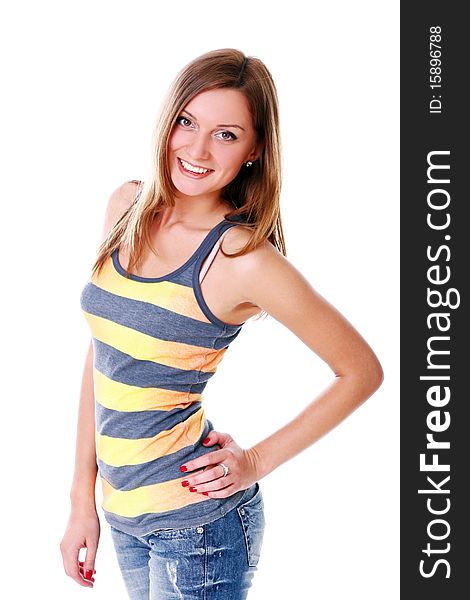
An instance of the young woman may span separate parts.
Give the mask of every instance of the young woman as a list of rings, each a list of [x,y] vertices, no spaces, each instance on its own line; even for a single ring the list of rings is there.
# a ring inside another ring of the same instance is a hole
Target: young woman
[[[60,546],[66,573],[81,585],[92,587],[100,527],[95,504],[95,480],[99,472],[103,493],[103,509],[130,599],[204,598],[225,600],[246,598],[260,556],[265,522],[259,480],[323,436],[376,391],[384,378],[380,364],[371,348],[350,323],[307,282],[286,257],[280,214],[281,163],[277,93],[271,75],[261,60],[234,49],[221,49],[199,56],[180,72],[169,91],[155,132],[153,169],[146,182],[128,181],[110,195],[102,241],[90,279],[81,294],[81,305],[93,335],[83,375],[77,434],[76,463],[71,493],[71,515]],[[216,431],[204,412],[201,393],[246,320],[267,313],[290,329],[331,367],[335,377],[329,386],[293,420],[249,449],[241,448],[229,434]],[[79,561],[79,549],[86,547],[86,561]]]

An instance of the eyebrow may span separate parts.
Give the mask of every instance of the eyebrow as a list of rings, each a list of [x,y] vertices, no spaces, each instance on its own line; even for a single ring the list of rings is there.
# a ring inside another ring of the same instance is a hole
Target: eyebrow
[[[239,125],[235,124],[219,124],[215,127],[229,127],[238,128],[244,131],[245,131],[245,129]],[[185,112],[194,119],[197,120],[195,116],[185,109],[183,109],[182,112]]]

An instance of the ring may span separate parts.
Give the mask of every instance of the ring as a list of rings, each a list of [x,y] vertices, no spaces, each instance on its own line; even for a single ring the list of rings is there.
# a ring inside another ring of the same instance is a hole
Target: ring
[[[219,463],[219,464],[224,470],[224,475],[221,477],[225,477],[229,472],[229,470],[227,466],[222,463]]]

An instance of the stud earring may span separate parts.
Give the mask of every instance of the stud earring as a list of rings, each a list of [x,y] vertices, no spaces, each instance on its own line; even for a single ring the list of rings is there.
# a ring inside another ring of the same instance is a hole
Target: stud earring
[[[248,161],[246,164],[246,167],[250,167],[253,163],[252,161]]]

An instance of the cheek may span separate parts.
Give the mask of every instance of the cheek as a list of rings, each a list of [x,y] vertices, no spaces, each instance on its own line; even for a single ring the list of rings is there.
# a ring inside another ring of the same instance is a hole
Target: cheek
[[[175,129],[170,135],[168,144],[170,149],[175,149],[184,145],[187,135],[182,131],[178,129]]]
[[[219,163],[225,168],[230,171],[238,172],[242,163],[243,159],[243,153],[237,149],[236,151],[232,148],[223,148],[219,153],[218,157]]]

